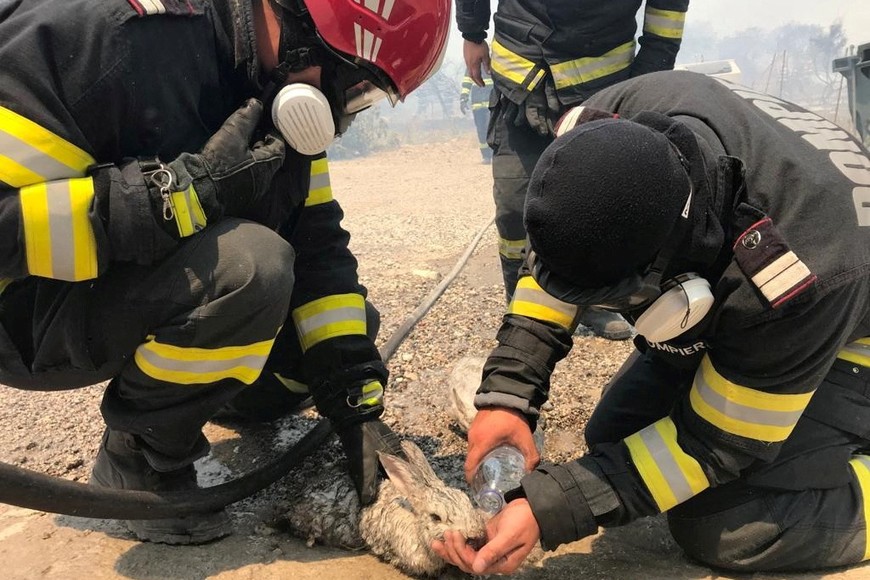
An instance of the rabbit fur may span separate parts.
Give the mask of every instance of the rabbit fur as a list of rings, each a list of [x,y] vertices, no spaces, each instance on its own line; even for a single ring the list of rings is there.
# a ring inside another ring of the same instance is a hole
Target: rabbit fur
[[[430,543],[448,529],[461,530],[468,539],[482,539],[485,535],[485,518],[463,491],[448,486],[437,476],[420,448],[406,439],[401,444],[408,461],[389,455],[379,454],[380,461],[389,477],[380,483],[378,496],[374,503],[360,510],[356,492],[340,461],[320,461],[316,471],[305,478],[300,487],[283,507],[284,518],[293,533],[307,539],[310,546],[317,542],[347,549],[368,549],[383,560],[413,576],[437,576],[448,565],[430,549]]]
[[[410,441],[404,440],[401,445],[408,462],[396,456],[379,453],[380,460],[389,478],[381,484],[377,501],[362,510],[359,525],[362,539],[373,553],[409,573],[417,575],[435,575],[445,567],[445,562],[429,548],[432,541],[443,537],[444,530],[459,529],[469,540],[482,540],[485,536],[485,519],[462,491],[449,487],[437,476],[420,448]]]

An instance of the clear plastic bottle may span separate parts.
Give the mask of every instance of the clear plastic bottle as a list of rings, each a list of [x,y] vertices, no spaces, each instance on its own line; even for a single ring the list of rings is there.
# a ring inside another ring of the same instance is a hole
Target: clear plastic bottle
[[[493,515],[500,511],[505,505],[504,494],[509,491],[518,487],[521,479],[526,473],[524,466],[525,461],[523,455],[517,448],[507,445],[502,445],[494,449],[485,456],[473,477],[470,486],[476,504],[484,511]]]

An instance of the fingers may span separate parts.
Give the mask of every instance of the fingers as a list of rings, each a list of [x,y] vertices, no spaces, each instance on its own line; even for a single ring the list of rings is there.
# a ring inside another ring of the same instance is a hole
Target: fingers
[[[460,532],[453,530],[445,531],[443,541],[436,540],[432,542],[431,547],[442,559],[456,566],[463,571],[467,573],[472,573],[472,564],[477,554],[475,550],[467,544],[467,540]]]
[[[263,105],[259,100],[251,98],[247,100],[245,104],[234,112],[227,120],[221,130],[225,130],[244,140],[246,144],[250,142],[262,116],[263,110]]]

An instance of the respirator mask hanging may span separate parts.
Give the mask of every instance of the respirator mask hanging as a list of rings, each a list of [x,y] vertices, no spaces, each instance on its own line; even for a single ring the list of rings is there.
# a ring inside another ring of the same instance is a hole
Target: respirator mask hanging
[[[399,96],[392,90],[392,84],[377,68],[364,62],[355,62],[331,49],[316,32],[303,4],[282,0],[275,9],[281,18],[281,34],[279,44],[279,56],[281,62],[274,72],[262,99],[266,104],[272,98],[271,113],[272,121],[290,147],[305,155],[315,155],[324,152],[334,140],[348,129],[356,114],[385,98],[389,98],[394,105]],[[304,83],[284,84],[288,75],[312,66],[321,66],[321,89]]]
[[[662,277],[689,229],[689,211],[692,195],[690,190],[685,206],[664,245],[651,265],[644,270],[620,281],[613,285],[600,288],[578,288],[548,268],[534,251],[529,251],[528,262],[532,275],[540,286],[549,294],[562,301],[584,307],[596,307],[606,310],[627,314],[644,310],[635,320],[634,325],[638,333],[650,342],[659,343],[674,339],[695,326],[709,313],[714,301],[710,283],[699,275],[692,272],[680,274],[662,281]]]

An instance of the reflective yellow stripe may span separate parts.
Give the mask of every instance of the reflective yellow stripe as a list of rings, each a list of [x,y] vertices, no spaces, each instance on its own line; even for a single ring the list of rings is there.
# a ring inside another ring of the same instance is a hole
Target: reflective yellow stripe
[[[296,380],[284,377],[277,373],[273,373],[276,379],[291,392],[297,394],[305,394],[309,393],[309,389],[308,385]]]
[[[48,130],[7,108],[0,106],[0,179],[13,187],[18,188],[46,181],[83,176],[86,168],[96,162],[88,153]]]
[[[778,394],[766,393],[730,382],[719,374],[713,366],[707,354],[696,374],[690,394],[690,400],[694,411],[711,424],[724,431],[743,437],[769,442],[784,441],[789,435],[812,397],[813,392],[798,394]]]
[[[865,525],[865,551],[861,561],[870,559],[870,457],[860,455],[856,455],[849,463],[855,473],[861,492],[862,497],[863,513]]]
[[[665,38],[678,39],[682,38],[685,21],[686,13],[684,12],[663,10],[654,8],[648,6],[645,11],[644,27],[643,28],[644,32]]]
[[[235,379],[250,385],[259,377],[274,342],[273,339],[242,346],[232,346],[210,349],[194,347],[182,347],[165,344],[150,339],[137,348],[134,358],[136,365],[145,375],[160,381],[185,385],[206,384],[228,379]]]
[[[315,345],[325,340],[339,336],[356,335],[364,335],[366,331],[365,305],[363,296],[358,294],[344,294],[328,296],[308,303],[293,310],[292,317],[304,352]]]
[[[848,344],[838,353],[837,357],[844,360],[863,366],[870,368],[870,337],[866,337]]]
[[[327,158],[326,157],[312,161],[311,166],[309,189],[304,205],[308,207],[333,201],[333,197],[330,182]]]
[[[543,76],[544,71],[538,67],[535,63],[511,51],[495,39],[492,44],[492,54],[491,67],[493,72],[502,76],[521,86],[525,86],[529,78],[527,89],[531,91]],[[538,71],[531,80],[529,76],[537,67]]]
[[[556,88],[561,89],[589,82],[609,75],[629,67],[634,59],[635,47],[635,42],[632,40],[611,50],[601,56],[581,58],[556,64],[550,67]]]
[[[383,387],[379,381],[373,381],[363,386],[362,390],[362,394],[356,406],[375,406],[383,404],[383,396],[384,392]]]
[[[194,187],[191,185],[187,190],[170,193],[170,200],[173,210],[180,237],[186,237],[198,232],[205,228],[207,224],[207,220],[199,199]]]
[[[531,275],[520,278],[508,309],[508,313],[524,316],[538,320],[555,323],[565,328],[570,328],[578,312],[578,307],[561,301],[546,293],[537,283]]]
[[[700,465],[694,458],[684,452],[678,444],[676,427],[670,418],[666,417],[630,436],[624,440],[634,464],[661,512],[666,511],[696,495],[710,486],[709,482]]]
[[[98,271],[96,239],[88,215],[94,196],[93,182],[91,178],[78,178],[31,185],[20,188],[20,199],[28,274],[69,281],[80,281],[97,277]]]
[[[499,253],[507,259],[518,260],[522,258],[522,252],[525,247],[526,242],[525,238],[517,240],[510,240],[499,237]]]

